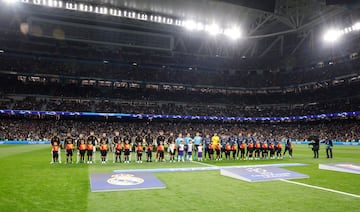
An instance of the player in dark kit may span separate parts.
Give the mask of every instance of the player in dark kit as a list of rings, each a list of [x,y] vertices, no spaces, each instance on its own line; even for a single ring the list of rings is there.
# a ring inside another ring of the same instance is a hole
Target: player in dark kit
[[[245,154],[245,150],[247,147],[244,140],[242,140],[240,145],[239,148],[238,153],[240,150],[240,160],[245,160],[246,159]]]
[[[154,138],[151,134],[151,130],[150,132],[149,130],[147,135],[145,135],[144,139],[147,145],[151,144],[149,143],[153,144],[154,140]]]
[[[208,148],[209,158],[210,160],[214,160],[214,146],[212,142],[211,141]]]
[[[231,149],[233,160],[237,159],[236,158],[237,148],[237,144],[238,143],[234,142],[231,147]]]
[[[137,156],[137,163],[142,163],[142,154],[143,148],[141,143],[139,143],[136,148]]]
[[[268,145],[266,140],[265,139],[262,145],[262,149],[261,147],[262,151],[262,159],[264,160],[268,159]]]
[[[131,149],[131,145],[130,145],[128,140],[125,141],[124,150],[124,163],[130,163],[129,157]]]
[[[275,146],[273,142],[271,142],[269,146],[270,158],[270,159],[274,159],[275,151]]]
[[[136,149],[138,146],[138,145],[142,145],[143,144],[143,140],[145,140],[141,137],[141,133],[139,132],[138,132],[134,140],[134,145]]]
[[[122,162],[121,159],[121,154],[123,150],[122,143],[120,139],[116,141],[118,142],[116,143],[114,152],[115,156],[114,163],[120,161],[118,162]]]
[[[54,134],[50,141],[52,147],[51,154],[52,152],[52,156],[51,163],[57,162],[61,163],[60,152],[60,137],[56,134],[58,133],[54,133]],[[55,153],[55,158],[54,156]],[[56,157],[56,161],[55,159]]]
[[[87,147],[87,145],[85,143],[85,139],[80,139],[79,137],[78,144],[79,142],[78,149],[79,152],[80,156],[78,163],[79,162],[85,163],[85,154]]]
[[[216,147],[215,145],[216,156],[216,160],[221,160],[221,144],[219,143],[217,143]]]
[[[207,134],[204,139],[205,153],[204,158],[206,161],[206,156],[207,152],[209,154],[209,158],[211,159],[210,154],[210,150],[209,148],[211,143],[211,139],[209,134]]]
[[[114,154],[113,163],[117,162],[119,160],[120,163],[121,161],[122,144],[121,138],[119,134],[120,134],[119,131],[115,131],[115,135],[112,139],[112,143],[114,150]]]
[[[261,146],[259,141],[256,141],[255,146],[254,144],[255,152],[255,160],[259,160],[260,158]]]
[[[228,141],[225,145],[225,156],[226,160],[230,160],[230,155],[231,147],[229,142]]]
[[[94,144],[93,146],[92,142],[88,142],[87,145],[87,153],[88,159],[87,163],[90,164],[94,163],[93,162],[93,156]]]
[[[98,138],[94,135],[94,131],[90,131],[90,134],[87,139],[88,150],[88,159],[91,158],[91,161],[88,161],[88,163],[92,163],[94,162],[95,164],[96,160],[96,154],[95,156],[96,150],[96,146],[98,143]],[[91,150],[89,150],[90,144],[93,149]],[[89,155],[90,152],[91,155]]]
[[[246,158],[250,160],[254,160],[253,159],[254,145],[252,141],[250,141],[247,146]]]
[[[108,138],[106,133],[103,133],[101,138],[100,139],[100,145],[106,144],[106,148],[105,161],[106,163],[108,160],[107,153],[110,148],[109,147],[109,138]],[[103,157],[102,155],[101,162],[103,162]],[[100,154],[103,155],[104,151]],[[100,147],[100,152],[101,150],[101,145]]]
[[[276,154],[276,158],[278,159],[282,159],[282,152],[281,154],[282,150],[282,146],[281,141],[278,141],[275,147]]]
[[[109,147],[109,143],[107,137],[106,139],[106,134],[104,133],[105,135],[105,139],[103,134],[103,136],[100,140],[100,147],[101,159],[101,163],[104,164],[107,162],[107,154]]]
[[[71,133],[68,133],[66,138],[65,139],[66,158],[66,163],[69,163],[69,158],[70,160],[70,162],[73,163],[73,152],[74,148],[75,140],[72,138]]]
[[[164,132],[162,131],[160,131],[159,135],[156,140],[157,147],[158,147],[162,144],[163,146],[165,142],[166,137],[165,139]],[[159,156],[159,151],[157,148],[156,156],[156,160],[158,160]]]
[[[80,145],[83,144],[85,145],[85,148],[83,150],[83,156],[82,158],[84,159],[84,155],[86,151],[86,140],[84,139],[84,135],[82,134],[80,134],[78,139],[76,140],[77,152],[77,162],[75,163],[79,163],[80,161],[83,162],[85,161],[83,160],[81,160],[81,154]]]
[[[162,162],[160,161],[165,161],[164,156],[164,146],[162,140],[159,145],[157,147],[157,153],[159,157],[160,158],[156,158],[157,161]]]
[[[146,148],[147,158],[147,162],[152,162],[152,155],[153,147],[152,143],[148,143],[150,144],[147,144],[147,150]]]

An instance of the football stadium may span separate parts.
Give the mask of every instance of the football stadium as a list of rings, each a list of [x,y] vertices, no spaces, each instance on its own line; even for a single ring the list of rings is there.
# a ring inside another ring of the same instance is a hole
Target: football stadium
[[[354,0],[91,0],[0,0],[0,211],[8,212],[47,211],[311,211],[360,211],[360,1]]]

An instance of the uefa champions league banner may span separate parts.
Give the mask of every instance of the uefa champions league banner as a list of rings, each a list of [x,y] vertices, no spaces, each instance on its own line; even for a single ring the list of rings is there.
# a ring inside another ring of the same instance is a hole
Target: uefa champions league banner
[[[341,145],[356,146],[360,146],[360,142],[345,142],[339,141],[335,141],[334,140],[333,145]],[[292,141],[292,144],[308,144],[311,142],[305,141]],[[324,143],[320,143],[321,145]]]
[[[9,140],[11,141],[5,140],[0,140],[0,145],[3,144],[50,144],[50,142],[48,141],[19,141]]]
[[[50,144],[50,142],[48,141],[26,141],[6,140],[0,140],[0,145],[5,144]],[[360,146],[360,142],[346,142],[337,141],[333,142],[333,145],[339,145],[356,146]],[[305,141],[292,141],[292,144],[308,144],[311,142]]]
[[[360,111],[346,112],[327,114],[310,115],[302,116],[276,117],[237,117],[215,116],[194,116],[172,115],[167,115],[145,114],[136,114],[114,113],[104,113],[82,112],[72,112],[50,111],[43,111],[21,110],[0,110],[0,114],[21,115],[48,115],[52,116],[56,115],[63,116],[79,116],[102,117],[110,117],[146,119],[176,119],[199,120],[204,120],[227,121],[282,121],[305,120],[320,119],[332,117],[344,117],[351,116],[360,115]]]

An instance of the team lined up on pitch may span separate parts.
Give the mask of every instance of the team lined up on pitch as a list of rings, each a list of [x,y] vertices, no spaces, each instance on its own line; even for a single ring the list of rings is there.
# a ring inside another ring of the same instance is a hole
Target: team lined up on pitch
[[[121,162],[126,163],[130,163],[133,151],[136,156],[135,162],[139,163],[143,163],[143,152],[146,156],[146,162],[153,162],[153,154],[155,154],[155,161],[182,162],[196,160],[200,161],[208,159],[211,160],[222,160],[223,158],[227,160],[253,160],[282,159],[286,152],[289,151],[289,157],[292,158],[292,151],[293,147],[290,140],[286,140],[284,153],[282,153],[282,143],[278,141],[265,140],[261,141],[251,139],[247,140],[222,142],[216,132],[211,138],[208,134],[204,139],[198,132],[195,137],[191,138],[189,134],[184,138],[181,133],[176,139],[171,135],[167,140],[161,131],[156,140],[137,137],[133,143],[128,139],[121,139],[118,132],[110,139],[104,132],[100,139],[94,135],[94,132],[90,132],[90,134],[86,139],[82,133],[76,140],[69,132],[62,143],[60,137],[55,133],[51,140],[52,152],[51,150],[52,158],[51,163],[61,163],[61,149],[64,149],[66,153],[66,163],[73,163],[73,154],[76,150],[77,154],[76,163],[86,163],[91,164],[96,162],[96,152],[100,151],[100,161],[103,165],[109,161],[109,157],[113,156],[113,163]],[[168,156],[165,160],[166,151]]]

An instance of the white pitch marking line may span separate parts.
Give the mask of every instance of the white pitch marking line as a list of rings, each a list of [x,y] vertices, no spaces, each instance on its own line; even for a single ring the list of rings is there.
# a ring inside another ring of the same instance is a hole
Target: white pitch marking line
[[[317,189],[326,191],[336,193],[345,195],[353,197],[360,198],[360,195],[353,194],[349,193],[336,190],[325,188],[317,186],[310,185],[298,182],[286,180],[287,179],[280,179],[280,181],[281,181],[294,184],[303,186]]]
[[[207,166],[214,167],[218,167],[218,166],[210,164],[208,164],[196,161],[192,161],[190,162],[194,163]]]

